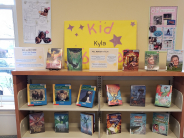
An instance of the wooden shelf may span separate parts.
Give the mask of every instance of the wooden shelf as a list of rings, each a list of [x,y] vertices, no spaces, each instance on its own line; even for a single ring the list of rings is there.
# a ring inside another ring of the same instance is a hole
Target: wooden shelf
[[[26,111],[98,111],[98,105],[93,105],[93,108],[89,108],[76,106],[75,102],[74,104],[73,102],[72,105],[53,105],[53,103],[48,103],[47,105],[37,106],[28,106],[27,103],[25,104],[21,107],[20,106],[19,110]]]
[[[28,71],[12,71],[12,75],[38,75],[55,76],[184,76],[184,72],[168,72],[164,70],[152,71],[148,71],[141,69],[138,70],[140,71],[120,71],[122,70],[116,71],[91,71],[87,70],[79,71],[69,71],[65,69],[61,69],[63,70],[55,71],[44,70]]]

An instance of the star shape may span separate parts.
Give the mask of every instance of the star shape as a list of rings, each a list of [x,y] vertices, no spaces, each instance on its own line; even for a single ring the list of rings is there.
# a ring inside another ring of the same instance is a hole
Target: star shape
[[[122,36],[117,37],[116,35],[113,35],[113,39],[110,40],[110,42],[112,42],[114,46],[114,47],[118,44],[122,45],[121,41],[120,40]]]
[[[79,29],[80,28],[82,31],[84,27],[85,26],[80,25]]]
[[[71,30],[71,32],[74,26],[71,26],[69,23],[69,27],[67,29]]]
[[[75,35],[78,36],[77,32]]]
[[[135,24],[135,22],[131,22],[131,23],[132,28]]]

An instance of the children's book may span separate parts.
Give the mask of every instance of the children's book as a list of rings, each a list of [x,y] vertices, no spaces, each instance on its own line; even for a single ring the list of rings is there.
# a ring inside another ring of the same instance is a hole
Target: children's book
[[[171,105],[172,88],[172,85],[157,85],[156,92],[155,101],[155,105],[159,106],[170,107]]]
[[[89,107],[92,108],[93,106],[94,97],[95,97],[96,86],[86,85],[80,85],[79,93],[78,96],[76,105],[79,106]]]
[[[139,63],[139,50],[123,50],[123,70],[125,71],[129,70],[127,71],[138,71]]]
[[[108,105],[121,105],[122,104],[122,100],[121,95],[120,88],[119,84],[109,84],[111,85],[106,85],[107,97]]]
[[[82,48],[67,48],[67,66],[69,71],[81,71],[82,69]]]
[[[27,92],[28,102],[28,106],[42,105],[46,105],[47,103],[47,99],[46,88],[46,84],[27,84]]]
[[[166,63],[167,71],[180,71],[180,72],[182,71],[183,61],[183,50],[168,50],[167,55],[167,61]]]
[[[130,116],[130,134],[146,134],[146,114],[142,113],[137,114],[135,113],[131,113]]]
[[[82,113],[80,114],[80,118],[81,132],[82,132],[86,134],[91,135],[93,134],[95,129],[94,126],[94,118],[95,118],[94,114]]]
[[[166,135],[168,135],[169,125],[169,113],[153,113],[153,117],[152,130],[153,132],[158,133],[164,135],[168,136]]]
[[[131,85],[131,89],[130,104],[132,106],[145,106],[145,100],[146,90],[146,86],[144,85]]]
[[[71,105],[72,98],[71,95],[71,85],[69,84],[53,84],[53,104],[56,105]]]
[[[49,48],[47,54],[46,69],[61,69],[62,67],[62,49],[60,48]]]
[[[45,128],[44,117],[44,113],[32,113],[34,114],[29,114],[29,120],[30,130],[30,134],[36,133],[45,132]]]
[[[69,130],[69,117],[68,113],[54,113],[55,123],[55,132],[67,132],[68,134]]]
[[[107,123],[107,130],[106,131],[108,135],[114,134],[121,133],[121,113],[116,113],[112,114],[108,114],[106,115]]]
[[[159,68],[159,51],[145,51],[145,69],[148,70],[158,70]]]

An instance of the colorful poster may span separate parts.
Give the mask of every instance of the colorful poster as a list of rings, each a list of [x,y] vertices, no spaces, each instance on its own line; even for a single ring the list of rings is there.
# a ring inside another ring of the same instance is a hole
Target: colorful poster
[[[148,40],[149,42],[148,47],[149,51],[155,51],[153,50],[160,51],[175,50],[176,33],[177,21],[177,7],[151,7],[150,10],[150,20],[149,33]]]
[[[45,69],[44,62],[45,61],[44,56],[44,48],[38,47],[27,47],[25,48],[21,47],[17,47],[15,48],[14,48],[15,64],[16,71],[17,70],[40,70]]]
[[[90,48],[89,51],[89,64],[90,62],[89,69],[92,70],[98,70],[102,71],[104,70],[113,71],[117,71],[118,69],[118,48]]]
[[[51,0],[22,0],[22,4],[23,22],[23,27],[24,43],[28,43],[45,44],[50,44],[51,42]]]
[[[118,55],[118,68],[122,70],[123,62],[123,50],[128,49],[136,50],[137,26],[137,21],[133,20],[128,20],[126,21],[65,21],[65,28],[64,26],[65,32],[65,51],[64,55],[65,61],[65,68],[67,68],[67,48],[82,48],[83,68],[84,69],[89,69],[89,48],[119,48]]]

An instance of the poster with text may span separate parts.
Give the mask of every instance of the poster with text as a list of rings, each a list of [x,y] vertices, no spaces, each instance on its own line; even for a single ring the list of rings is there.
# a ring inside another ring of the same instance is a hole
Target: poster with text
[[[41,70],[45,69],[44,62],[45,64],[44,53],[44,48],[38,47],[25,47],[27,48],[21,47],[17,47],[15,48],[14,48],[15,64],[16,71],[17,70]]]
[[[177,7],[151,7],[150,10],[150,20],[148,42],[148,50],[153,51],[161,51],[174,50],[175,48],[176,35],[177,19]]]
[[[22,4],[23,22],[23,29],[24,43],[28,43],[43,44],[50,44],[51,42],[51,0],[22,0]]]
[[[82,48],[82,60],[83,66],[82,64],[83,69],[89,69],[89,48],[117,48],[119,49],[118,54],[118,68],[122,70],[123,62],[123,50],[128,49],[134,50],[136,49],[137,25],[137,21],[133,20],[127,20],[123,21],[65,21],[64,31],[65,51],[64,49],[65,68],[67,68],[67,48]]]

